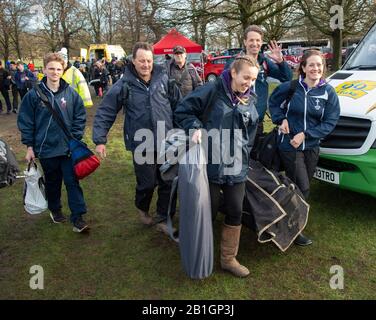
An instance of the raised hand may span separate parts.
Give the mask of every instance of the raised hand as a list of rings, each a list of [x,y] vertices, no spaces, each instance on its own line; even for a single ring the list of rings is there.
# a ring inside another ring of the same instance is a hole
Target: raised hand
[[[268,48],[271,52],[269,55],[269,57],[278,63],[281,63],[283,60],[282,49],[282,45],[279,46],[275,40],[271,40],[270,43],[269,45],[268,43]]]

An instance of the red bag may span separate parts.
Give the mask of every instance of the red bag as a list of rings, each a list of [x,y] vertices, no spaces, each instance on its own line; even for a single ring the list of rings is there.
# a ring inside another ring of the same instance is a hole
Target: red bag
[[[100,163],[99,159],[91,150],[87,148],[86,144],[80,141],[73,139],[69,141],[69,146],[74,167],[74,171],[77,179],[82,179],[89,175],[93,172],[99,167]]]

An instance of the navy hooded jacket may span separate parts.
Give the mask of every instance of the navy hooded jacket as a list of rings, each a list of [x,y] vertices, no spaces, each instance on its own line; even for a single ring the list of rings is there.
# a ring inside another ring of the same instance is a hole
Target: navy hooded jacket
[[[209,139],[208,150],[208,161],[207,170],[208,178],[211,183],[226,184],[231,185],[235,183],[240,183],[245,181],[248,170],[249,157],[255,137],[258,120],[258,115],[255,107],[256,97],[252,91],[246,104],[234,103],[225,80],[223,73],[214,83],[210,83],[198,88],[186,96],[178,105],[175,112],[175,117],[177,124],[187,132],[191,129],[195,129],[204,128],[210,134],[210,130],[215,129],[221,133],[220,137],[220,141],[213,139]],[[231,157],[238,153],[241,158],[239,162],[239,170],[230,170],[235,165],[235,161],[224,163],[223,156],[227,155]],[[224,139],[224,128],[230,135],[229,144],[223,143]],[[202,119],[210,103],[212,105],[210,112],[207,116],[207,122]],[[234,135],[234,129],[240,130],[241,136]],[[214,156],[219,156],[218,161],[214,161]],[[215,89],[217,93],[213,95]],[[214,101],[210,101],[214,97]]]
[[[290,134],[286,134],[282,136],[281,143],[279,147],[282,151],[292,151],[296,150],[290,143],[290,139],[295,135],[301,132],[305,133],[305,139],[297,150],[304,150],[312,149],[318,146],[321,139],[328,135],[334,129],[340,114],[340,106],[338,97],[333,87],[322,80],[319,85],[313,88],[308,88],[301,77],[298,84],[295,92],[288,105],[284,105],[287,97],[290,86],[290,82],[283,83],[276,88],[269,99],[269,107],[274,124],[280,125],[284,119],[288,119]]]
[[[181,98],[179,88],[175,85],[172,91],[169,90],[168,76],[163,67],[158,65],[154,64],[150,82],[147,84],[139,78],[135,69],[131,62],[126,67],[123,77],[115,83],[104,97],[98,108],[94,118],[93,133],[93,142],[97,145],[107,143],[107,135],[116,118],[118,112],[123,108],[125,113],[124,129],[124,137],[126,149],[133,152],[143,141],[136,141],[135,136],[138,130],[149,129],[153,134],[154,141],[153,145],[147,144],[147,150],[157,150],[157,122],[163,122],[165,133],[173,128],[173,110],[177,101]],[[128,90],[125,100],[123,90]]]
[[[17,122],[18,127],[21,132],[21,140],[24,145],[33,147],[34,155],[39,158],[50,158],[69,154],[68,139],[59,125],[54,119],[51,113],[42,101],[33,87],[24,97],[21,104]],[[62,78],[60,82],[59,90],[54,93],[46,87],[46,78],[44,78],[39,85],[40,89],[48,98],[51,104],[59,113],[63,118],[68,129],[77,140],[81,140],[84,133],[86,118],[86,113],[82,99]]]

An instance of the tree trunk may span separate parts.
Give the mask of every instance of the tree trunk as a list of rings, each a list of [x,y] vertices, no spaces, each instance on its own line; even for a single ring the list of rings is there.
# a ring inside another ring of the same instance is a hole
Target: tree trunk
[[[100,31],[96,32],[95,33],[95,42],[96,44],[100,44],[101,42],[101,35]]]
[[[9,47],[5,47],[4,49],[3,47],[4,53],[4,60],[5,62],[9,60],[9,58],[10,52]]]
[[[338,28],[335,30],[334,31],[332,36],[333,46],[333,58],[332,69],[333,71],[337,71],[341,66],[342,62],[342,53],[341,55],[342,49],[342,30]]]
[[[200,25],[200,36],[199,41],[198,43],[202,46],[203,50],[205,48],[206,40],[206,23],[204,22],[203,21]]]

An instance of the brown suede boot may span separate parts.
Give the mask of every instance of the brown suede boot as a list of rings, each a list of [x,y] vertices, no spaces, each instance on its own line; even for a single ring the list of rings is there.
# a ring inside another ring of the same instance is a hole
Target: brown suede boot
[[[221,265],[222,269],[226,270],[232,273],[236,276],[240,277],[244,277],[248,276],[250,272],[246,267],[242,265],[236,260],[236,256],[238,252],[241,228],[243,226],[230,226],[223,223],[221,242]]]
[[[139,209],[138,208],[139,216],[140,220],[142,224],[147,225],[152,225],[153,221],[151,216],[150,216],[148,212],[143,211]]]

